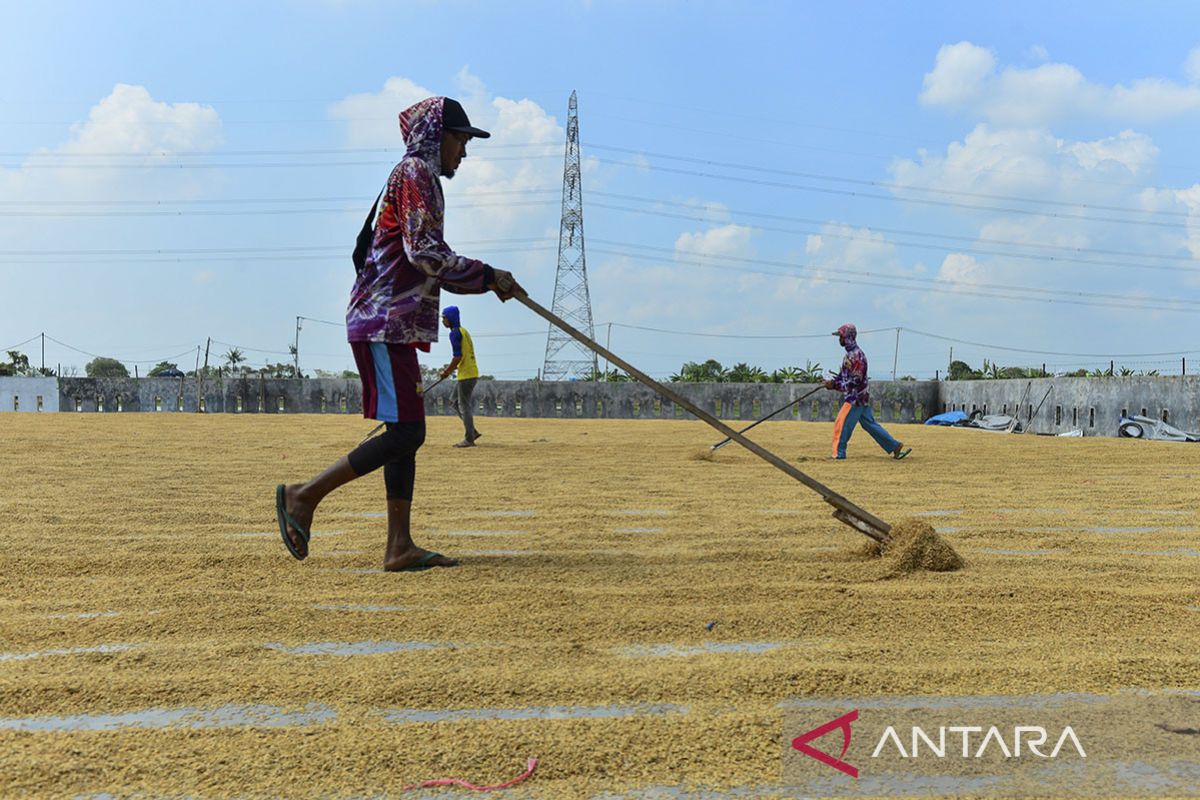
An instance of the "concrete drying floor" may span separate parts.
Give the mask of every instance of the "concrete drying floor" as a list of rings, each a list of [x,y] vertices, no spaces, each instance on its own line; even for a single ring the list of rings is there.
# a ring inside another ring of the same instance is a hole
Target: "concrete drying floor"
[[[382,574],[382,475],[372,475],[333,494],[319,510],[309,560],[295,563],[279,540],[273,512],[274,485],[307,477],[355,445],[372,425],[348,417],[151,414],[3,414],[0,422],[0,796],[355,797],[388,795],[406,784],[450,775],[489,785],[520,775],[529,756],[542,760],[533,778],[502,797],[769,797],[780,780],[785,707],[795,698],[1029,694],[1199,687],[1200,446],[1112,439],[1060,439],[890,425],[915,452],[903,463],[890,460],[859,430],[845,462],[827,462],[829,424],[781,422],[755,428],[757,440],[886,520],[924,514],[969,562],[965,571],[885,579],[880,565],[852,555],[867,539],[831,519],[827,506],[793,480],[732,445],[707,462],[694,455],[719,437],[699,422],[478,419],[485,436],[474,451],[450,448],[462,433],[457,419],[433,418],[419,459],[414,524],[419,542],[463,559],[463,567],[415,574]]]

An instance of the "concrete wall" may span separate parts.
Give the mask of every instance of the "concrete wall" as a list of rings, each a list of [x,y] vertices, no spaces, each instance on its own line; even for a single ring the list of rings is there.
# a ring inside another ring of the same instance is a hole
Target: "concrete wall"
[[[39,411],[50,412],[59,410],[59,400],[58,379],[51,377],[13,377],[5,376],[0,378],[0,412],[35,412]]]
[[[555,418],[692,418],[690,414],[639,383],[539,382],[533,381],[480,381],[473,398],[478,416],[509,416]],[[361,386],[356,379],[246,379],[208,381],[203,388],[204,411],[234,413],[361,413]],[[130,379],[60,378],[55,399],[63,412],[164,411],[196,412],[198,402],[196,378],[168,379],[160,378]],[[671,388],[693,403],[725,419],[756,420],[816,387],[810,384],[671,384]],[[879,382],[871,384],[876,415],[881,421],[902,422],[920,421],[938,410],[937,382]],[[833,420],[841,401],[836,392],[820,391],[791,411],[792,419]],[[426,395],[426,410],[431,415],[454,415],[455,383],[446,381]]]
[[[482,381],[477,383],[473,399],[476,416],[509,416],[555,418],[692,418],[691,414],[643,385],[635,383],[543,382]],[[764,416],[816,387],[812,384],[707,384],[675,383],[668,386],[697,406],[724,419],[754,420]],[[936,382],[899,382],[879,381],[872,383],[871,390],[877,418],[883,422],[910,422],[921,421],[939,410]],[[790,419],[833,420],[840,405],[840,394],[822,390],[792,409]],[[443,383],[426,395],[426,410],[431,415],[453,415],[457,413],[451,403],[455,390],[453,384]],[[789,418],[785,412],[779,419]]]
[[[200,401],[199,388],[203,391],[203,408],[206,412],[253,413],[361,413],[361,385],[357,379],[263,379],[256,377],[231,379],[227,377],[222,380],[210,379],[199,387],[195,378],[59,378],[57,398],[59,409],[64,412],[127,411],[196,412]]]
[[[1020,402],[1019,420],[1037,433],[1061,433],[1078,427],[1088,436],[1116,436],[1121,414],[1142,415],[1164,420],[1175,427],[1190,431],[1200,430],[1200,377],[1167,377],[1137,376],[1132,377],[1080,378],[1044,378],[1028,380],[982,381],[951,381],[940,384],[941,410],[983,410],[987,413],[1011,413]],[[1034,412],[1038,413],[1031,426],[1026,423]],[[1044,396],[1045,400],[1039,413],[1036,409]]]
[[[1200,430],[1200,377],[1140,377],[1108,378],[1044,378],[1031,380],[923,382],[872,381],[871,390],[875,415],[882,423],[918,422],[946,410],[981,410],[987,413],[1013,413],[1020,402],[1020,418],[1025,424],[1049,389],[1050,393],[1030,427],[1040,433],[1058,433],[1080,427],[1087,435],[1115,436],[1122,412],[1161,418],[1184,430]],[[638,383],[483,381],[475,385],[475,415],[556,418],[688,418],[692,415]],[[173,379],[9,378],[0,378],[0,412],[13,410],[34,411],[41,395],[43,411],[196,411],[199,400],[196,378]],[[262,379],[255,377],[207,381],[203,388],[204,411],[230,413],[361,413],[361,387],[357,379]],[[677,384],[669,386],[693,403],[723,418],[749,421],[760,418],[815,387],[810,384]],[[834,392],[820,391],[791,410],[791,419],[828,421],[834,419],[841,398]],[[429,415],[453,415],[454,382],[444,382],[428,393],[425,404]]]

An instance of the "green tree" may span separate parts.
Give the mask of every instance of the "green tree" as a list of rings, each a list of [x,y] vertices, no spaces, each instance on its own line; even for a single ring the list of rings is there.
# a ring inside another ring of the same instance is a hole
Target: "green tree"
[[[244,363],[247,359],[243,352],[238,347],[232,347],[222,356],[230,368],[231,372],[237,372],[240,364]]]
[[[156,377],[167,371],[178,370],[178,364],[169,362],[163,361],[157,364],[147,373],[148,377]]]
[[[104,357],[97,357],[85,365],[85,371],[88,377],[95,378],[116,378],[129,377],[129,373],[126,367],[116,359]]]
[[[806,383],[822,383],[825,379],[820,363],[814,363],[806,359],[805,367],[800,370],[800,377],[799,382]]]
[[[256,371],[261,377],[268,378],[290,378],[296,375],[294,364],[281,362],[273,364],[267,363]],[[300,373],[299,377],[304,377],[303,373]]]
[[[686,362],[681,368],[679,373],[671,376],[670,381],[675,382],[725,382],[727,378],[727,371],[716,359],[710,359],[703,363]]]
[[[34,367],[33,369],[29,363],[28,357],[19,351],[13,350],[7,351],[8,363],[0,363],[0,376],[33,376],[39,373]]]
[[[981,378],[980,373],[975,371],[965,362],[958,360],[950,362],[947,380],[972,380]]]
[[[589,373],[580,379],[581,381],[618,382],[629,382],[633,379],[628,375],[616,369],[611,369],[607,370],[597,370]]]
[[[740,362],[730,369],[725,378],[726,382],[739,383],[754,383],[766,381],[768,377],[762,369],[756,366],[752,366],[744,362]]]
[[[802,382],[802,369],[795,367],[784,367],[773,371],[770,377],[771,381],[775,383],[795,383]]]

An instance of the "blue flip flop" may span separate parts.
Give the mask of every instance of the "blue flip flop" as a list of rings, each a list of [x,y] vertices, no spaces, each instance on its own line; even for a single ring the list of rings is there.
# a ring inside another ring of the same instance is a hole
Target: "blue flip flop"
[[[282,539],[290,554],[297,560],[303,560],[307,554],[302,554],[297,550],[287,532],[289,526],[293,528],[306,544],[310,541],[310,534],[306,531],[287,513],[285,505],[285,488],[284,484],[278,484],[276,492],[276,513]]]

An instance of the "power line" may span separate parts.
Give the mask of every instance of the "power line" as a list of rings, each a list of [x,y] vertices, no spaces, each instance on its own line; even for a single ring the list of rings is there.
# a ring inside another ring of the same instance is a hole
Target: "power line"
[[[700,172],[694,169],[682,169],[674,167],[656,167],[652,164],[630,161],[610,161],[598,158],[600,164],[610,164],[615,167],[630,167],[636,169],[649,169],[655,172],[683,175],[761,186],[804,192],[814,192],[822,194],[834,194],[841,197],[857,197],[875,200],[894,200],[900,203],[912,203],[977,211],[996,211],[1034,217],[1048,217],[1083,222],[1110,222],[1133,225],[1150,225],[1155,228],[1188,228],[1187,223],[1165,222],[1155,222],[1150,219],[1123,219],[1115,217],[1092,217],[1084,215],[1065,215],[1053,212],[1035,211],[1004,206],[963,203],[956,203],[952,200],[937,200],[926,198],[893,197],[888,194],[873,194],[869,192],[857,192],[824,186],[807,186],[779,181]]]
[[[590,142],[589,148],[696,164],[864,186],[931,193],[949,197],[963,197],[1088,210],[1092,209],[1143,215],[1157,215],[1189,219],[1189,212],[1165,210],[1147,210],[1127,207],[1080,203],[1050,199],[944,189],[818,173],[798,171],[704,158],[681,156]],[[72,164],[64,168],[168,168],[354,166],[374,166],[385,162],[338,161],[334,162],[255,162],[192,164]],[[1029,210],[973,204],[941,203],[927,199],[856,193],[852,196],[905,201],[1025,214],[1040,213]],[[374,149],[356,148],[352,149],[234,151],[218,155],[247,155],[386,152],[387,148]],[[1064,218],[1139,224],[1150,224],[1147,220],[1132,221],[1114,218],[1069,215]],[[557,152],[543,154],[516,156],[487,156],[487,160],[515,160],[556,157]],[[617,165],[673,171],[669,168],[617,161],[604,161]],[[788,185],[785,188],[846,194],[820,187]],[[725,180],[739,180],[735,177],[685,171],[681,174],[694,174]],[[173,157],[179,155],[201,157],[213,154],[192,152],[166,155]],[[104,154],[131,157],[147,157],[147,153],[113,154]],[[72,157],[94,156],[99,154],[74,153],[60,155]],[[35,168],[62,168],[55,165],[24,165]],[[515,146],[552,147],[547,143]],[[784,186],[778,182],[767,182],[763,185]],[[30,154],[48,158],[56,154]]]
[[[905,327],[901,327],[904,332],[952,343],[968,345],[994,350],[1000,350],[1038,355],[1087,358],[1148,358],[1177,355],[1181,356],[1200,352],[1200,350],[1188,350],[1148,353],[1077,353],[1037,350],[1019,348],[1003,345],[989,344],[943,336]]]
[[[915,230],[863,225],[876,232],[1023,248],[1075,253],[1162,259],[1195,262],[1194,257],[1176,254],[1160,254],[1026,242],[952,235]],[[0,212],[0,216],[119,216],[248,215],[289,215],[301,213],[360,213],[361,207],[331,209],[240,210],[227,212],[136,211],[132,212]],[[155,205],[193,203],[232,205],[268,203],[303,203],[352,199],[336,198],[296,198],[177,201],[148,200],[87,201],[33,201],[24,205],[103,205],[107,203],[125,205]],[[816,235],[849,240],[875,241],[865,236],[841,233],[826,229],[831,221],[735,209],[722,209],[732,215],[778,220],[822,227],[816,231],[801,231],[765,226],[754,226],[758,230],[794,235]],[[997,251],[978,248],[948,247],[924,243],[891,240],[889,245],[1033,260],[1040,257],[1031,254]],[[710,216],[690,215],[593,202],[594,207],[667,218],[706,222],[723,222]],[[1145,268],[1171,271],[1176,268],[1118,262],[1048,256],[1044,260],[1126,268]],[[648,197],[596,191],[591,195],[696,210],[696,205]],[[559,189],[533,189],[517,191],[473,192],[471,196],[497,194],[556,193]],[[67,251],[0,251],[0,255],[6,254],[34,256],[63,253]],[[459,242],[463,244],[483,244],[519,241],[515,239],[496,239]],[[0,201],[0,206],[22,205],[21,201]],[[493,207],[489,204],[466,204],[462,208]],[[318,249],[314,248],[285,248],[290,251]],[[279,252],[284,248],[261,248]],[[89,251],[71,251],[78,256]],[[335,246],[324,250],[341,250]]]
[[[1193,268],[1155,264],[1139,264],[1058,256],[1008,252],[969,247],[954,247],[929,243],[874,239],[868,235],[857,235],[825,230],[805,231],[739,223],[740,227],[754,231],[801,236],[815,236],[854,241],[864,241],[876,244],[972,255],[988,255],[1041,262],[1049,262],[1124,269],[1146,269],[1163,271],[1193,273],[1200,271],[1200,266]],[[592,207],[623,212],[709,223],[722,222],[712,218],[592,202]]]
[[[17,344],[2,348],[5,352],[16,349],[40,338],[43,334],[38,334],[22,342],[17,343]]]
[[[658,333],[698,337],[747,340],[785,340],[808,339],[826,339],[830,336],[829,332],[816,334],[776,335],[759,335],[719,334],[672,330],[613,322],[611,323],[598,323],[597,328],[609,325],[617,327]],[[881,332],[893,332],[897,328],[892,327],[859,331],[859,335],[871,334]]]
[[[335,322],[302,316],[297,318],[305,321],[314,322],[327,325],[341,328],[345,328],[345,322]]]
[[[992,238],[963,236],[859,224],[859,226],[881,233],[916,236],[971,243],[980,243],[1023,248],[1086,254],[1125,256],[1135,258],[1150,258],[1196,262],[1196,258],[1190,255],[1162,254],[1060,245],[1038,242],[1020,242]],[[733,209],[722,207],[721,211],[733,215],[754,217],[823,227],[815,235],[828,235],[843,239],[823,229],[834,222],[828,219],[819,219]],[[648,197],[597,191],[591,191],[590,195],[697,210],[703,210],[703,206]],[[724,222],[725,220],[708,217],[673,215],[648,209],[631,209],[627,207],[592,203],[593,206],[705,222]],[[786,233],[808,233],[786,229],[762,227],[762,230]],[[920,243],[912,243],[908,246],[926,247]],[[1088,261],[1079,263],[1116,263]],[[851,228],[855,223],[843,223]],[[904,244],[892,241],[888,244]]]
[[[370,153],[404,153],[406,148],[381,146],[373,148],[331,148],[282,150],[198,151],[107,152],[79,153],[10,151],[0,153],[0,157],[16,158],[99,157],[171,157],[324,155]],[[864,158],[892,160],[896,155],[846,150],[802,143],[793,139],[785,140],[748,136],[743,133],[702,129],[696,127],[601,113],[591,112],[594,117],[737,140],[753,142],[780,147],[806,149]],[[922,144],[928,140],[910,136],[794,121],[779,123],[789,129],[804,128],[885,138]],[[311,120],[222,120],[223,124],[238,125],[314,124],[327,125],[330,119]],[[523,142],[511,143],[489,142],[486,149],[533,147],[557,147],[555,142]],[[1146,188],[1139,184],[1073,176],[1067,176],[1070,181],[1140,188]],[[72,125],[78,121],[61,122],[4,120],[0,124],[37,126]],[[657,109],[670,107],[696,111],[701,110],[664,102],[629,98],[618,98],[652,105]],[[1032,173],[994,167],[976,167],[973,171],[1020,175],[1028,175]],[[1194,170],[1195,166],[1160,163],[1160,167]],[[360,121],[395,122],[390,118],[353,118]],[[724,111],[702,111],[707,115],[722,115]],[[173,122],[151,123],[162,125],[181,124]],[[594,95],[605,96],[604,92],[592,91]],[[594,147],[598,145],[585,143],[584,147]],[[275,101],[244,101],[249,102],[279,102]]]
[[[253,352],[277,355],[284,355],[291,356],[294,354],[289,351],[278,351],[258,348],[254,348],[215,339],[211,339],[213,343],[246,351]]]
[[[1127,296],[1076,290],[1062,290],[1045,288],[958,282],[912,276],[893,276],[836,267],[838,274],[848,274],[892,280],[913,281],[923,283],[938,283],[1011,292],[1016,291],[1041,294],[1060,295],[1069,295],[1109,300],[1126,301],[1131,300]],[[799,269],[807,271],[823,271],[828,269],[817,265],[801,264],[757,258],[749,259],[723,255],[720,259],[750,263],[767,264],[792,269]],[[668,253],[680,253],[706,258],[716,258],[703,253],[607,240],[594,240],[604,244]],[[1200,306],[1200,300],[1169,298],[1140,298],[1146,302]]]
[[[678,130],[732,140],[758,143],[791,149],[802,149],[851,156],[858,158],[870,158],[891,161],[897,159],[895,154],[886,155],[806,144],[791,140],[770,139],[726,132],[702,129],[694,127],[626,117],[600,114],[595,116],[619,121],[672,130]],[[1137,189],[1145,189],[1145,185],[1123,181],[1115,181],[1073,175],[1062,178],[1071,182],[1118,186]],[[1020,170],[975,166],[970,174],[985,173],[995,173],[1033,177],[1043,176]],[[1197,167],[1190,165],[1159,163],[1159,167],[1182,170],[1195,171]],[[727,112],[712,112],[717,115],[723,115]],[[919,142],[923,140],[910,139]]]
[[[153,157],[157,158],[178,157],[216,157],[327,155],[378,153],[406,153],[406,147],[380,147],[363,148],[277,149],[198,151],[104,151],[70,152],[55,151],[47,152],[0,152],[0,157],[64,158],[110,157],[127,158]],[[560,144],[554,143],[525,142],[495,143],[488,142],[486,146],[487,150],[537,147],[562,149]]]
[[[858,331],[859,336],[881,333],[892,333],[898,329],[904,332],[957,344],[1036,355],[1088,358],[1159,358],[1165,356],[1182,356],[1200,353],[1200,350],[1187,350],[1145,353],[1076,353],[1040,350],[977,342],[930,333],[903,326],[892,326]],[[750,340],[829,339],[830,333],[783,335],[722,334],[664,329],[614,321],[597,323],[596,328],[602,328],[608,325],[612,327],[691,337]],[[1173,360],[1133,363],[1173,364]],[[675,354],[654,354],[666,357],[682,357]],[[488,334],[477,334],[476,339]],[[531,335],[538,335],[542,332],[531,332]],[[506,334],[490,334],[494,336]]]
[[[371,167],[396,166],[394,161],[314,161],[296,162],[220,162],[198,163],[164,163],[58,164],[0,164],[0,168],[15,170],[40,169],[53,170],[75,170],[98,169],[122,170],[159,169],[171,169],[186,170],[191,169],[296,168]],[[547,153],[518,156],[495,156],[477,157],[482,161],[522,161],[531,159],[550,158],[557,158],[559,153]]]
[[[51,259],[23,260],[8,260],[0,259],[0,265],[7,264],[37,265],[60,264],[87,265],[115,263],[130,266],[167,263],[174,264],[188,264],[234,262],[277,262],[314,261],[329,262],[332,258],[327,255],[294,255],[290,256],[226,256],[183,258],[140,258],[136,260],[124,259],[90,259],[83,261],[76,259],[55,260]],[[555,245],[548,242],[541,245],[523,245],[519,247],[496,247],[488,248],[487,253],[493,255],[515,253],[540,252],[555,249]],[[336,248],[340,252],[346,248]]]
[[[290,256],[225,256],[182,258],[140,258],[136,260],[124,259],[90,259],[82,261],[77,259],[66,259],[8,260],[0,259],[0,265],[9,264],[34,265],[63,264],[83,265],[106,264],[110,263],[131,266],[168,263],[173,264],[188,264],[234,262],[280,262],[311,261],[330,262],[332,256],[324,255],[292,255]],[[555,249],[555,245],[548,242],[540,245],[527,245],[508,247],[493,247],[486,249],[489,255],[516,253],[540,252]],[[337,248],[339,252],[346,248]]]
[[[179,359],[192,351],[192,348],[188,348],[177,355],[171,355],[166,357],[166,359],[145,359],[141,360],[127,359],[116,359],[116,356],[102,355],[77,348],[73,344],[69,344],[62,342],[52,336],[46,336],[49,340],[64,347],[69,350],[73,350],[84,355],[89,355],[95,359],[113,359],[128,363],[155,363],[172,359]]]
[[[223,205],[356,202],[364,200],[360,195],[347,196],[301,197],[261,198],[155,199],[142,200],[124,199],[68,200],[0,200],[0,206],[71,206],[158,205]],[[468,190],[468,196],[493,195],[532,194],[541,193],[556,194],[561,191],[560,187],[532,187],[527,189],[513,190]]]
[[[320,252],[333,253],[342,253],[347,251],[345,245],[306,245],[298,246],[195,248],[92,249],[66,250],[0,250],[0,256],[37,256],[41,254],[61,256],[97,256],[174,255],[231,255],[273,253],[295,253],[299,254]],[[456,244],[474,245],[497,244],[513,244],[551,241],[550,237],[520,237],[466,240],[457,241]]]
[[[0,217],[160,217],[171,216],[182,217],[219,216],[248,216],[281,215],[349,213],[362,214],[363,207],[353,206],[337,208],[261,209],[239,210],[198,210],[176,211],[156,209],[152,210],[132,210],[122,211],[106,210],[96,211],[74,210],[33,211],[12,211],[0,210]],[[544,206],[555,205],[553,200],[529,200],[525,201],[490,202],[478,203],[457,203],[455,209],[471,209],[475,208]]]
[[[1070,291],[1066,292],[1037,288],[989,285],[902,276],[883,275],[871,272],[836,268],[836,272],[818,266],[725,257],[721,260],[772,264],[792,270],[785,273],[736,267],[704,261],[683,261],[615,250],[598,250],[606,254],[639,258],[669,264],[687,263],[704,268],[795,278],[809,273],[826,282],[910,290],[919,289],[923,291],[1004,299],[1103,307],[1197,313],[1200,309],[1180,308],[1178,304],[1200,304],[1200,301],[1181,301],[1159,298],[1146,298],[1146,302],[1135,303],[1098,300],[1072,300],[1071,296],[1090,296],[1124,299],[1119,296]],[[665,252],[685,252],[647,246],[626,244],[620,246]],[[1029,297],[1013,292],[1019,292],[1052,295],[1047,297]],[[833,275],[857,275],[867,279],[852,279]],[[704,254],[690,253],[703,259],[712,258]]]
[[[962,191],[846,177],[826,174],[789,170],[776,167],[766,167],[733,162],[666,154],[610,145],[588,144],[589,148],[689,163],[706,165],[778,175],[898,190],[925,192],[938,195],[1035,204],[1086,210],[1090,209],[1138,214],[1157,214],[1189,219],[1190,213],[1165,210],[1156,211],[1125,207],[1078,203],[1047,199]]]
[[[1081,215],[1068,215],[1056,213],[982,204],[971,204],[927,198],[905,198],[857,191],[727,175],[627,161],[596,159],[601,164],[651,170],[660,172],[777,188],[859,198],[905,202],[940,207],[949,207],[980,211],[990,211],[1085,222],[1101,222],[1169,228],[1188,228],[1187,223],[1158,222],[1153,220],[1133,220],[1114,217],[1101,217]]]

